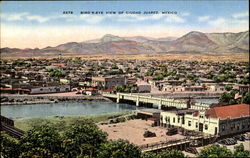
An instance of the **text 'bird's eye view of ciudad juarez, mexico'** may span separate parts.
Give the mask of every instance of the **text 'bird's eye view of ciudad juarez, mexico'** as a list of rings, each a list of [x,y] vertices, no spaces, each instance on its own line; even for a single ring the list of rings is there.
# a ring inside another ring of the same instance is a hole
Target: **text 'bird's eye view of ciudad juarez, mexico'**
[[[4,1],[0,2],[1,10],[0,87],[0,111],[1,122],[0,135],[1,139],[0,158],[159,158],[216,157],[220,158],[229,157],[250,157],[250,107],[249,52],[249,0],[220,0],[208,1],[204,0],[170,1],[107,1]]]

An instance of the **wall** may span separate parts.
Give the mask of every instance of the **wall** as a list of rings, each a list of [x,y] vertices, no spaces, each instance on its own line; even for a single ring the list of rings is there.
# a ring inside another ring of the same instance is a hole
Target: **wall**
[[[226,135],[248,131],[250,131],[250,116],[246,117],[244,117],[233,119],[229,118],[224,120],[220,120],[219,124],[220,126],[220,130],[219,128],[220,134],[221,136]]]
[[[105,78],[105,87],[109,89],[112,88],[113,88],[118,85],[122,86],[126,84],[125,81],[125,77],[115,77],[113,78]]]
[[[138,85],[138,90],[139,94],[141,92],[150,92],[151,90],[151,85]]]
[[[42,94],[49,93],[64,92],[70,91],[70,85],[61,85],[59,86],[54,86],[46,87],[32,88],[30,92],[30,94],[40,94],[44,93]]]
[[[207,118],[202,114],[199,116],[194,116],[191,114],[186,114],[182,116],[180,114],[179,117],[177,114],[169,112],[161,112],[161,116],[162,118],[161,120],[163,124],[168,124],[165,119],[166,117],[170,119],[170,125],[176,126],[178,127],[182,127],[188,130],[200,131],[199,130],[199,123],[201,123],[203,124],[203,128],[202,128],[204,133],[211,134],[215,134],[215,129],[217,126],[217,131],[219,131],[219,120],[214,118]],[[184,116],[184,125],[182,121],[182,120]],[[206,129],[205,130],[205,126],[206,124],[208,128]],[[180,120],[178,123],[178,116]]]

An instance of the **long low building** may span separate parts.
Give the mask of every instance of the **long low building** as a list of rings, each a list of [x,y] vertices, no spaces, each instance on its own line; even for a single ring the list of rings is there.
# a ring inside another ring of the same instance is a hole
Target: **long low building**
[[[234,134],[243,132],[250,131],[250,104],[238,104],[236,105],[231,105],[219,107],[215,107],[205,110],[201,111],[193,110],[183,110],[167,111],[161,112],[161,125],[168,127],[181,127],[185,129],[190,130],[199,131],[208,134],[217,135],[221,136]]]
[[[59,85],[57,86],[53,86],[41,87],[31,88],[30,90],[30,94],[39,94],[54,93],[69,92],[70,90],[70,85]]]

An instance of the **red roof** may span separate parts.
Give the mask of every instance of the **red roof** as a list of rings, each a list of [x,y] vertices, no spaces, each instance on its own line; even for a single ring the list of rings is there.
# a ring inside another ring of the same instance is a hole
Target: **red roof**
[[[16,88],[0,88],[0,90],[9,91],[15,90],[26,91],[30,91],[30,89]]]
[[[51,65],[56,66],[65,66],[65,63],[54,63]]]
[[[107,90],[103,90],[103,92],[113,92],[115,90],[113,89],[105,89]]]
[[[151,76],[145,76],[144,78],[150,80],[154,78]]]
[[[98,89],[92,88],[86,88],[85,91],[94,91]]]
[[[248,104],[235,104],[237,105],[232,105],[217,107],[211,108],[206,111],[206,115],[209,117],[222,119],[233,118],[239,118],[245,116],[250,116],[250,105]]]

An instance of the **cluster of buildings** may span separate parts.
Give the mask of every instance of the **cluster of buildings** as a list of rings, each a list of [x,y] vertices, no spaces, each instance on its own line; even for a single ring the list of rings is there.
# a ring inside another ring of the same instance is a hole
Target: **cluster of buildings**
[[[75,88],[94,88],[98,90],[102,90],[113,89],[117,86],[121,86],[128,89],[129,92],[150,93],[153,88],[163,92],[221,92],[226,91],[226,87],[229,85],[239,89],[249,88],[245,85],[250,81],[246,79],[250,76],[249,75],[247,63],[229,63],[207,62],[168,60],[170,61],[151,60],[82,60],[79,58],[56,58],[52,59],[35,59],[3,60],[0,67],[1,75],[0,77],[1,81],[0,87],[2,93],[25,93],[32,94],[43,93],[66,92],[70,91]]]
[[[171,128],[175,128],[198,132],[212,135],[225,136],[237,134],[245,132],[250,131],[250,104],[235,104],[237,105],[232,105],[216,107],[213,107],[206,110],[183,109],[179,109],[166,111],[155,109],[143,109],[138,111],[137,113],[140,117],[154,120],[156,125],[159,125],[165,127]]]

